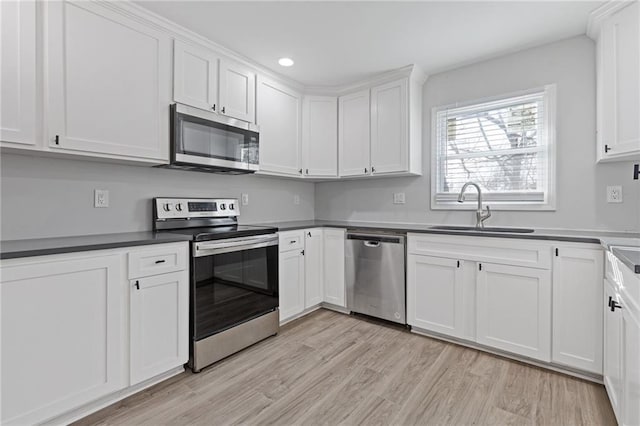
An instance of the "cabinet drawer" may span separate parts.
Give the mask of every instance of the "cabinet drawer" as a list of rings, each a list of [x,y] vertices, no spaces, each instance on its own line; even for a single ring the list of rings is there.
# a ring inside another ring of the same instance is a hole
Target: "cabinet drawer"
[[[156,246],[150,248],[132,251],[128,252],[128,278],[132,279],[183,270],[187,267],[188,247],[188,243],[182,243],[178,244],[171,244]]]
[[[290,231],[282,233],[279,233],[279,252],[285,252],[291,250],[300,249],[304,249],[304,230],[298,230],[294,231]]]
[[[543,269],[551,269],[552,247],[550,243],[527,240],[485,237],[446,235],[432,235],[408,233],[408,253],[413,254],[469,260]]]

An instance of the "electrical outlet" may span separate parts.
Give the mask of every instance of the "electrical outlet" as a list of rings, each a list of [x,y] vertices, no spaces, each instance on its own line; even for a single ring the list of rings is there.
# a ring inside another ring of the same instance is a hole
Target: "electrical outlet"
[[[607,186],[607,202],[610,203],[622,203],[623,201],[622,186]]]
[[[393,203],[396,204],[405,204],[405,193],[394,193],[393,196]]]
[[[245,206],[249,204],[249,194],[247,194],[243,193],[242,195],[241,193],[241,204]]]
[[[107,190],[95,189],[94,192],[94,207],[97,208],[105,208],[109,206],[109,191]]]
[[[294,205],[299,205],[300,203],[300,196],[297,194],[295,194],[293,200]]]

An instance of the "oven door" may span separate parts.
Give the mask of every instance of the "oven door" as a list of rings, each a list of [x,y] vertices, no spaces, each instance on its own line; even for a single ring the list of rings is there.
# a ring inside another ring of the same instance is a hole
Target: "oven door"
[[[193,243],[192,270],[192,284],[191,305],[193,339],[197,341],[272,311],[278,307],[278,239],[277,234],[257,236]]]
[[[242,171],[246,173],[258,171],[259,161],[259,134],[256,126],[249,123],[216,114],[198,110],[181,104],[175,104],[171,106],[172,142],[172,163],[176,165],[188,165],[206,168]]]

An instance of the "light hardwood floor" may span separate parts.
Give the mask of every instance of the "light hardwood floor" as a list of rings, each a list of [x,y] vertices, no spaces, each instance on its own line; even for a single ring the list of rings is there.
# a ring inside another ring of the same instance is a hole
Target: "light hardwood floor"
[[[445,342],[412,334],[403,329],[324,310],[320,310],[283,327],[279,335],[259,343],[196,374],[187,372],[115,404],[80,421],[79,425],[99,424],[196,425],[258,424],[289,425],[295,424],[348,425],[450,425],[615,425],[615,420],[603,386]]]

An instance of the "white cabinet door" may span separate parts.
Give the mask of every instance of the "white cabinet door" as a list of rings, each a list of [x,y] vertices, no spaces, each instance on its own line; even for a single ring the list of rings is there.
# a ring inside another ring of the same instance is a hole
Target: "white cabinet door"
[[[479,270],[477,274],[477,342],[489,346],[547,362],[551,361],[551,273],[547,270],[486,263],[479,263]]]
[[[447,335],[457,337],[463,337],[464,321],[463,286],[468,285],[474,286],[475,282],[465,283],[463,269],[464,264],[461,260],[409,254],[407,264],[407,321],[409,325]]]
[[[602,323],[603,313],[602,306],[603,280],[603,253],[601,249],[590,249],[561,246],[556,249],[556,255],[553,259],[553,349],[552,358],[554,362],[602,375]]]
[[[323,274],[324,270],[323,265],[323,230],[319,228],[305,230],[305,247],[304,251],[305,261],[305,309],[319,304],[323,301]]]
[[[599,146],[598,159],[626,158],[632,155],[638,156],[640,152],[640,86],[640,5],[636,2],[629,2],[629,4],[609,17],[603,22],[598,43],[599,55],[598,84]]]
[[[41,422],[125,387],[123,352],[124,347],[122,323],[124,268],[124,256],[116,254],[89,256],[75,255],[46,257],[11,266],[2,265],[1,299],[2,319],[1,341],[2,383],[2,424],[33,424]]]
[[[324,228],[323,258],[324,262],[324,271],[323,275],[324,281],[324,301],[333,305],[346,308],[345,264],[345,229],[340,229]]]
[[[339,144],[339,176],[360,176],[370,174],[370,91],[367,89],[362,91],[339,97],[339,134],[338,138]]]
[[[46,2],[46,42],[48,54],[48,95],[49,143],[51,147],[88,153],[113,155],[123,157],[137,157],[164,162],[168,161],[169,133],[169,106],[171,98],[170,64],[170,39],[167,34],[118,13],[112,9],[93,2]]]
[[[304,286],[304,256],[301,251],[297,249],[279,253],[279,298],[280,322],[285,321],[303,312],[305,303]]]
[[[204,48],[174,40],[174,82],[173,86],[174,100],[177,102],[210,111],[216,112],[218,108],[218,57],[212,52]]]
[[[29,146],[37,145],[36,138],[36,1],[1,1],[0,6],[0,81],[2,93],[0,97],[0,141]]]
[[[303,103],[303,133],[302,142],[304,175],[311,177],[338,177],[338,148],[337,137],[338,133],[337,126],[338,114],[337,109],[337,98],[329,96],[305,96]]]
[[[375,174],[408,172],[409,168],[409,140],[408,133],[409,129],[408,106],[408,78],[371,88],[371,171]]]
[[[257,113],[257,123],[260,128],[260,152],[259,159],[261,171],[293,176],[302,176],[300,161],[301,112],[302,96],[295,91],[281,84],[259,77],[257,99],[258,104]]]
[[[640,319],[639,312],[623,300],[621,301],[622,309],[622,325],[623,347],[622,360],[623,358],[623,382],[622,389],[623,397],[622,424],[627,425],[640,425]],[[616,313],[620,310],[616,308]]]
[[[610,401],[619,423],[622,423],[622,415],[621,411],[622,403],[622,381],[623,377],[622,370],[622,312],[618,309],[611,311],[610,307],[612,302],[620,303],[621,301],[617,293],[616,288],[612,282],[605,278],[604,283],[604,301],[603,305],[604,309],[604,343],[603,381]]]
[[[130,281],[130,385],[136,384],[182,365],[188,361],[189,295],[189,277],[187,271],[171,273],[153,276]]]
[[[220,112],[227,116],[254,123],[256,119],[255,108],[255,90],[256,80],[255,73],[246,67],[228,59],[220,59],[219,84],[219,90]]]

